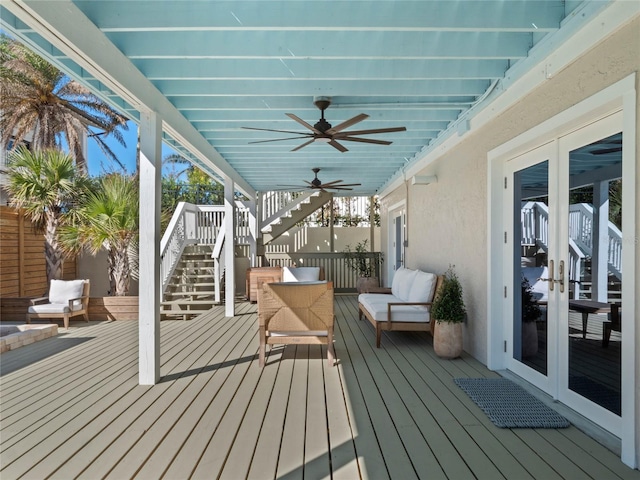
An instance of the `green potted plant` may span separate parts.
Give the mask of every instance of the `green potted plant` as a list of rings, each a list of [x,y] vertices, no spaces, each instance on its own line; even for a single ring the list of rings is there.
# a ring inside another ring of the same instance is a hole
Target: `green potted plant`
[[[434,339],[433,343],[435,352],[439,357],[452,359],[459,357],[462,352],[463,347],[462,324],[466,316],[466,311],[463,298],[463,291],[459,280],[454,270],[454,266],[450,266],[444,275],[443,283],[435,298],[431,308],[431,317],[436,323],[434,331]]]
[[[371,289],[379,286],[379,279],[375,276],[375,258],[370,256],[367,246],[368,241],[364,240],[356,244],[353,250],[348,244],[343,251],[347,267],[353,270],[358,276],[356,287],[358,293],[362,293]]]
[[[527,278],[523,278],[521,284],[521,309],[522,331],[522,340],[521,351],[522,357],[527,357],[536,355],[538,351],[538,337],[536,321],[542,316],[542,311],[540,306],[535,300],[531,285]]]

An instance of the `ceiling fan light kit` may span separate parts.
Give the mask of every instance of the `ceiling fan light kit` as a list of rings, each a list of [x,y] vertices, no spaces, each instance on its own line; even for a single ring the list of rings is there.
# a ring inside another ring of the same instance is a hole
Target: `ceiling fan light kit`
[[[267,131],[281,133],[295,134],[299,137],[291,137],[268,140],[253,141],[248,143],[260,143],[298,139],[306,139],[308,140],[290,151],[297,151],[304,147],[313,143],[326,143],[343,153],[349,150],[339,142],[347,141],[383,145],[389,145],[393,142],[388,141],[358,137],[353,135],[365,135],[406,131],[406,127],[395,127],[353,131],[346,131],[344,130],[368,118],[367,114],[362,113],[345,121],[334,127],[325,119],[324,113],[331,103],[330,97],[315,97],[314,104],[321,110],[321,119],[313,126],[292,113],[285,114],[290,118],[311,131],[310,133],[271,129],[248,127],[241,127],[250,130]]]

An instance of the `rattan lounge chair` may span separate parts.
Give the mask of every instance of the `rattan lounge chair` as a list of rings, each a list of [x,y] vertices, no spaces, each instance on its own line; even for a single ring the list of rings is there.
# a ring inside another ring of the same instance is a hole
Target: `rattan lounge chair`
[[[335,319],[334,312],[334,295],[332,282],[309,282],[307,283],[264,283],[258,291],[258,310],[260,346],[259,355],[259,366],[264,367],[266,344],[322,344],[327,345],[327,362],[332,367],[334,358],[333,341],[333,332]]]

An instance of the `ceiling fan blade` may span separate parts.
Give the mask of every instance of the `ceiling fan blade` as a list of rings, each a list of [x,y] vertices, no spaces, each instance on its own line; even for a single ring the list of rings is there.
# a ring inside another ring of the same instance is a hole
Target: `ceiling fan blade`
[[[313,143],[314,141],[313,137],[312,139],[306,142],[291,150],[292,152],[295,151],[299,150],[304,147]]]
[[[329,190],[344,191],[350,191],[354,190],[352,188],[334,187],[327,187],[326,189]],[[326,190],[324,189],[326,188],[320,188],[323,190]]]
[[[371,139],[352,137],[341,137],[340,140],[343,141],[351,141],[365,143],[376,144],[385,145],[389,145],[393,143],[390,141],[381,140],[375,139]]]
[[[317,134],[323,134],[313,126],[298,117],[294,114],[288,113],[285,114],[297,122],[302,125],[306,128]]]
[[[355,186],[359,186],[362,184],[360,183],[354,183],[352,184],[343,184],[331,186],[329,186],[325,184],[321,185],[321,187],[335,188],[350,187]]]
[[[297,137],[293,137],[274,139],[269,140],[253,141],[247,143],[251,144],[264,143],[281,141],[290,140],[296,140],[307,137],[310,135],[305,134],[304,136]]]
[[[348,149],[339,143],[334,140],[331,140],[328,144],[340,151],[344,153],[344,152],[348,151]]]
[[[351,126],[364,120],[370,116],[366,114],[360,114],[336,126],[331,128],[324,133],[332,135],[345,129]]]
[[[361,135],[382,133],[386,133],[406,131],[406,127],[392,127],[388,128],[374,129],[365,130],[353,131],[338,133],[333,136],[338,139],[339,139],[345,136]]]
[[[304,135],[306,136],[311,135],[309,133],[292,131],[262,128],[252,127],[244,127],[243,125],[242,129],[261,131],[275,132],[280,133],[289,133],[293,134]]]
[[[337,183],[343,182],[343,180],[334,180],[336,181],[326,182],[328,183],[323,183],[322,186],[328,186],[333,185]]]

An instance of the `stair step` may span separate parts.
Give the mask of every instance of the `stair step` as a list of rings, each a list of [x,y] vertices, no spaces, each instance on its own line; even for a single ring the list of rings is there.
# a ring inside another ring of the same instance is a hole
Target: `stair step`
[[[176,288],[183,287],[215,287],[215,283],[213,282],[206,282],[188,283],[183,282],[179,283],[171,283],[166,287],[168,288],[172,287]]]
[[[167,300],[161,302],[161,306],[178,306],[183,307],[181,306],[187,307],[191,305],[206,305],[215,303],[214,299],[198,300],[188,300],[179,299],[175,300]]]
[[[195,291],[193,292],[165,292],[164,296],[173,298],[178,297],[189,299],[193,297],[202,297],[213,298],[216,292],[212,291]],[[199,298],[204,300],[207,298]]]

